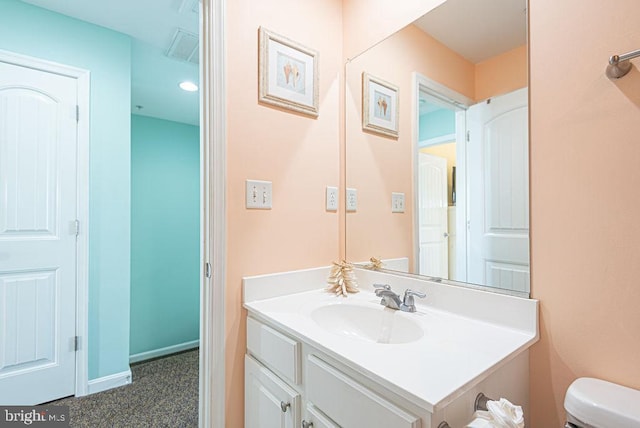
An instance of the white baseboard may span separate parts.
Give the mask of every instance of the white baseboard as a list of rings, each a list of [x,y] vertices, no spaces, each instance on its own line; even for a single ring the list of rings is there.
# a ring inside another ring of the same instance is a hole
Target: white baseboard
[[[195,340],[193,341],[187,342],[158,349],[135,354],[131,355],[129,359],[130,363],[134,363],[171,354],[195,348],[199,347],[199,340]]]
[[[127,370],[122,372],[107,376],[91,380],[89,380],[88,385],[88,394],[92,394],[104,391],[129,384],[132,382],[132,375],[131,370]]]

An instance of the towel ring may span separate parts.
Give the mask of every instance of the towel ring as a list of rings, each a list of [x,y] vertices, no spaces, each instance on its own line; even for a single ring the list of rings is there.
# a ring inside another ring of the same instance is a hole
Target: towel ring
[[[486,411],[488,410],[487,403],[489,401],[495,401],[485,395],[484,393],[480,392],[476,397],[474,405],[474,411]]]

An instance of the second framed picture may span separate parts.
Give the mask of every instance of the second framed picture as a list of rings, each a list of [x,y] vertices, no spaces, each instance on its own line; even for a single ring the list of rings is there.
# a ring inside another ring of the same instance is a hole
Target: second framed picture
[[[399,88],[392,84],[383,80],[370,75],[364,71],[362,78],[363,102],[362,108],[363,130],[397,138],[399,126]]]

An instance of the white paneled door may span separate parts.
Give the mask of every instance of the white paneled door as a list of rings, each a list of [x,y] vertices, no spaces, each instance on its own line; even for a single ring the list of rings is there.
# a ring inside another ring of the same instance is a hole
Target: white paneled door
[[[468,111],[469,140],[467,152],[469,203],[469,261],[468,282],[525,292],[529,291],[529,215],[528,172],[528,112],[527,89],[525,88],[470,107]]]
[[[77,79],[21,66],[0,62],[0,405],[31,405],[74,394],[75,382],[76,277],[77,129],[76,107],[77,103]]]
[[[447,211],[448,207],[447,186],[447,160],[441,157],[419,152],[418,171],[419,243],[419,274],[448,279],[448,218]]]

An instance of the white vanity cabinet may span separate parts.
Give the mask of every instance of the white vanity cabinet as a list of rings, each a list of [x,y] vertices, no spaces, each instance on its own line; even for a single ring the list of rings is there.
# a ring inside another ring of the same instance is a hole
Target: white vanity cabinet
[[[359,283],[393,283],[396,290],[411,289],[425,291],[429,297],[419,304],[414,314],[384,308],[372,289],[363,286],[360,293],[341,298],[320,288],[329,273],[328,267],[248,278],[244,278],[244,307],[248,310],[247,327],[247,359],[246,426],[252,428],[289,426],[307,428],[436,428],[445,421],[453,428],[465,427],[473,419],[476,398],[480,392],[493,399],[505,398],[522,407],[528,425],[529,379],[529,347],[538,340],[537,301],[369,271],[359,272]]]
[[[357,381],[344,370],[326,362],[324,355],[310,346],[286,335],[272,327],[249,316],[247,322],[247,353],[245,360],[245,428],[281,427],[328,428],[371,427],[422,428],[421,419],[385,398],[385,390],[375,391]]]

